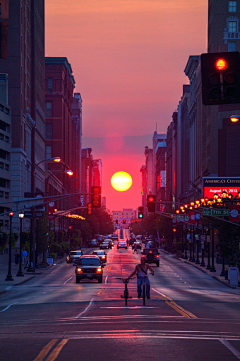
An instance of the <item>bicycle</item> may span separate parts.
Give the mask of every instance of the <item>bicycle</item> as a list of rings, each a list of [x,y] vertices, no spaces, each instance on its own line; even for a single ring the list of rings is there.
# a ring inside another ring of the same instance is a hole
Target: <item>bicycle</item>
[[[127,300],[133,297],[128,295],[130,294],[129,293],[128,290],[127,285],[129,281],[126,279],[121,278],[117,278],[115,279],[119,279],[125,284],[124,295],[121,295],[121,298],[125,298],[125,306],[127,306]]]

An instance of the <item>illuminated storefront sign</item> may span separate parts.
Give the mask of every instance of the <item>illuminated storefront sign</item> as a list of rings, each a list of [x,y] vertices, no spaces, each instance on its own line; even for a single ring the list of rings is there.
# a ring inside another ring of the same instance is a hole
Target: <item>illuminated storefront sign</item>
[[[240,178],[238,177],[203,177],[203,198],[207,197],[209,199],[213,199],[213,197],[215,193],[219,196],[221,196],[223,191],[225,191],[229,194],[230,192],[234,197],[240,190]]]

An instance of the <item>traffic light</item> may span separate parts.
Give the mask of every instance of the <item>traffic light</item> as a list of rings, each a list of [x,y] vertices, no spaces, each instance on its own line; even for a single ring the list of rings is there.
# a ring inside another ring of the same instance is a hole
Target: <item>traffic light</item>
[[[99,186],[92,186],[91,191],[91,204],[92,208],[101,208],[101,187]]]
[[[201,54],[201,61],[202,83],[202,101],[204,105],[214,105],[225,104],[240,103],[240,61],[239,52],[225,52],[221,53],[213,53]]]
[[[176,233],[177,231],[178,230],[174,227],[173,229],[173,233]]]
[[[126,220],[124,218],[123,220],[123,224],[126,224]]]
[[[138,207],[138,219],[142,219],[143,217],[143,207]]]
[[[147,204],[148,212],[155,212],[155,195],[147,195]]]
[[[92,213],[91,204],[90,202],[87,206],[88,212],[88,214],[91,214]]]

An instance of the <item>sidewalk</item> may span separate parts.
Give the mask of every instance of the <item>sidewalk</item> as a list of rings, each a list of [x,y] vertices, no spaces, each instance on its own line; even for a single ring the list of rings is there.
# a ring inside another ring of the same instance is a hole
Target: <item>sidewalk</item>
[[[63,258],[55,260],[54,263],[45,268],[40,268],[40,267],[35,269],[35,272],[27,272],[27,268],[24,269],[24,267],[22,264],[22,271],[24,275],[25,276],[16,276],[18,272],[19,268],[19,265],[14,265],[16,264],[12,262],[11,267],[11,273],[13,280],[9,281],[5,280],[8,274],[8,264],[4,264],[0,265],[0,295],[8,291],[13,286],[20,285],[30,280],[39,275],[41,275],[55,266],[55,265],[65,261],[66,257],[63,257]]]
[[[208,257],[204,257],[205,266],[200,266],[200,264],[196,264],[195,262],[192,262],[187,259],[185,259],[175,255],[175,257],[182,261],[183,262],[193,266],[198,269],[207,274],[215,279],[216,279],[223,284],[224,284],[229,287],[235,289],[240,289],[240,286],[231,286],[229,280],[229,276],[228,274],[228,279],[225,279],[225,274],[224,276],[220,276],[220,275],[222,271],[222,264],[216,263],[216,259],[214,259],[214,265],[216,272],[213,272],[206,268],[208,264]],[[199,260],[201,264],[202,261],[202,256],[199,255]],[[228,264],[223,268],[227,269],[225,268],[229,269],[229,265]],[[212,265],[212,260],[210,257],[210,265]],[[167,251],[161,250],[162,251],[166,253],[168,253]],[[195,256],[195,261],[196,259],[196,254]]]

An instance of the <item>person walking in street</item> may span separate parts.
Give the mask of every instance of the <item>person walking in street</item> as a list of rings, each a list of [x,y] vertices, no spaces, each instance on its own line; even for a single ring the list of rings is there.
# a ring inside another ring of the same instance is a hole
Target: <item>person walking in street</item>
[[[22,265],[25,265],[27,256],[27,252],[25,248],[23,248],[22,253]]]
[[[20,256],[18,252],[18,250],[16,250],[15,253],[15,264],[18,265],[19,263]]]

